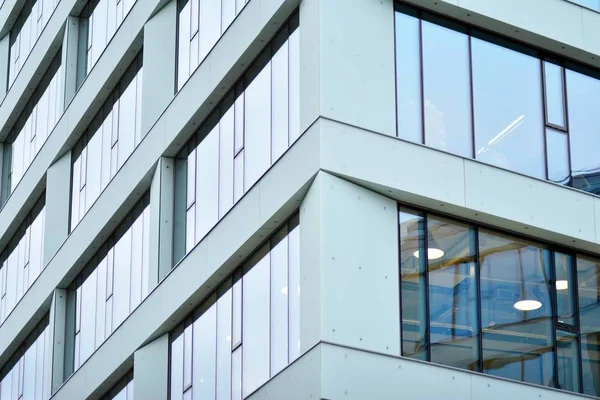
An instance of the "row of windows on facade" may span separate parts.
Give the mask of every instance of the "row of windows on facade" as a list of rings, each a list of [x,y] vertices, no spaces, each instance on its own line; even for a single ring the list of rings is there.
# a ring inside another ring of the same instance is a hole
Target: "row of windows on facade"
[[[52,348],[49,321],[49,317],[47,314],[43,319],[2,368],[0,372],[0,400],[46,400],[50,398],[51,388],[51,368]],[[127,374],[103,396],[100,400],[133,400],[133,371]]]
[[[593,150],[600,146],[600,123],[596,117],[600,112],[600,78],[589,76],[598,74],[574,65],[565,68],[559,60],[545,59],[534,50],[523,48],[451,21],[411,8],[398,5],[395,15],[396,27],[397,98],[398,132],[399,137],[466,157],[473,158],[513,171],[567,185],[596,194],[600,193],[600,163]]]
[[[296,214],[281,228],[203,303],[186,321],[171,334],[170,367],[170,400],[212,399],[217,400],[240,400],[247,397],[293,361],[300,355],[300,297],[299,222]]]
[[[402,335],[402,355],[493,375],[596,396],[600,395],[600,259],[559,249],[400,206],[399,216]]]

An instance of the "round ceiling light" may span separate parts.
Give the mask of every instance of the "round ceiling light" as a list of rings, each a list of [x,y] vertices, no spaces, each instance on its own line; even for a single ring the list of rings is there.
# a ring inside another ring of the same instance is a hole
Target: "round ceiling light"
[[[429,248],[427,249],[428,255],[428,259],[431,260],[439,259],[440,258],[445,254],[443,250],[436,248]],[[417,250],[412,254],[417,258],[419,258],[419,250]]]
[[[568,281],[566,280],[557,280],[556,283],[556,289],[559,290],[567,290],[569,286],[568,285]]]
[[[538,309],[542,307],[542,303],[536,300],[522,300],[515,303],[514,306],[517,310],[524,311],[533,311]]]

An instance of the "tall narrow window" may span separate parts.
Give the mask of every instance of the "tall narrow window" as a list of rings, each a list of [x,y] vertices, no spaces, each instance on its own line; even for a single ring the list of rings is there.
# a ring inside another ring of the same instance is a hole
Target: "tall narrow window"
[[[600,261],[585,257],[578,256],[577,261],[577,274],[581,343],[582,365],[583,387],[583,393],[594,396],[600,396],[600,279]]]
[[[292,277],[298,275],[299,222],[297,213],[285,224],[230,277],[225,280],[186,321],[171,334],[170,383],[172,400],[202,399],[225,400],[241,400],[247,397],[299,356],[299,318],[297,311],[300,289],[298,279]]]
[[[297,100],[299,93],[297,76],[299,69],[298,25],[299,21],[298,13],[294,13],[272,41],[250,67],[248,71],[212,114],[208,117],[177,159],[184,167],[180,166],[177,171],[186,171],[186,201],[185,220],[186,252],[190,251],[218,222],[296,140],[299,134],[299,104]]]
[[[10,33],[9,75],[8,80],[9,86],[11,86],[22,68],[51,16],[59,0],[27,0],[24,5]]]
[[[150,226],[149,213],[149,194],[146,194],[91,260],[84,270],[70,286],[67,299],[70,309],[67,320],[67,344],[67,365],[66,372],[76,371],[147,296],[149,287],[149,233]]]
[[[134,386],[133,371],[131,371],[115,385],[111,389],[111,390],[102,397],[101,400],[134,400]]]
[[[63,90],[60,50],[34,92],[32,94],[27,104],[22,111],[6,140],[4,151],[2,196],[2,203],[5,203],[22,178],[61,117],[63,112]]]
[[[90,125],[74,147],[73,155],[71,209],[71,230],[74,229],[131,154],[135,147],[142,141],[141,128],[141,90],[143,74],[142,60],[143,56],[139,54],[127,71],[100,111],[92,121]]]

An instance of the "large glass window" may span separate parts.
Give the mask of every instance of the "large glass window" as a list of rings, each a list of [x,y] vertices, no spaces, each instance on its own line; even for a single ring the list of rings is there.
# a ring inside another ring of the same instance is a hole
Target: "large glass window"
[[[179,90],[185,84],[191,75],[204,59],[244,6],[250,0],[178,0],[178,68],[177,81]]]
[[[582,6],[596,11],[600,12],[600,0],[566,0],[568,1]]]
[[[593,133],[600,129],[600,122],[596,116],[600,114],[600,74],[586,67],[528,47],[405,4],[397,2],[395,16],[397,132],[398,137],[527,175],[574,187],[591,193],[600,194],[600,163],[592,150],[600,146],[600,139]]]
[[[0,254],[0,324],[2,324],[37,278],[45,267],[43,260],[43,244],[45,221],[45,199],[44,194],[37,202],[7,246]]]
[[[299,234],[298,215],[295,215],[282,227],[230,277],[178,328],[171,335],[171,347],[170,374],[171,400],[205,399],[210,400],[240,400],[247,397],[299,356],[299,319],[296,313],[301,289],[298,277]]]
[[[402,355],[502,377],[600,397],[600,259],[573,253],[550,246],[437,216],[427,212],[399,206],[399,222],[402,337]]]
[[[80,23],[79,50],[78,55],[79,59],[77,77],[78,87],[91,70],[125,18],[133,6],[136,0],[89,0],[80,15]]]
[[[18,348],[7,363],[3,366],[0,372],[0,398],[3,400],[44,400],[49,398],[50,383],[48,379],[51,366],[51,355],[52,349],[50,341],[49,316],[46,315],[24,342]]]
[[[60,0],[27,0],[10,33],[10,44],[8,84],[11,86],[24,64],[47,23]]]
[[[4,151],[2,197],[2,204],[6,201],[21,179],[59,120],[63,112],[63,91],[60,50],[25,107],[21,112],[4,145]]]
[[[149,194],[146,194],[92,259],[81,274],[75,280],[68,290],[67,357],[67,373],[77,370],[147,296],[149,287],[149,231],[150,227],[149,214]]]
[[[268,169],[299,136],[299,110],[298,95],[299,51],[298,16],[296,12],[249,69],[232,91],[205,122],[177,159],[179,166],[176,170],[185,173],[186,213],[185,221],[186,252],[195,246]]]
[[[71,230],[74,229],[131,154],[135,147],[143,140],[141,129],[141,95],[143,70],[142,65],[142,54],[139,54],[109,97],[102,109],[92,121],[91,125],[75,145],[73,153],[71,208]]]

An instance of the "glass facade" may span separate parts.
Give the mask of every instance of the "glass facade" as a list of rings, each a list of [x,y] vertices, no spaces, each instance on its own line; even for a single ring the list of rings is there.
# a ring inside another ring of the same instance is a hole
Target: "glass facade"
[[[548,56],[543,53],[427,12],[402,4],[397,4],[395,13],[396,39],[397,127],[398,137],[527,175],[574,187],[595,194],[600,194],[600,163],[593,150],[600,145],[599,136],[593,133],[600,130],[600,121],[595,116],[600,113],[600,75],[579,65]]]
[[[79,60],[77,81],[79,86],[83,80],[91,70],[110,41],[133,6],[136,0],[89,0],[80,15],[79,26],[80,31],[78,56]]]
[[[134,380],[133,371],[131,371],[122,379],[105,395],[100,400],[134,400]]]
[[[148,295],[149,283],[149,194],[146,194],[101,248],[71,285],[68,292],[67,331],[67,372],[71,373],[79,368],[143,300]]]
[[[45,267],[43,260],[43,243],[45,223],[45,198],[43,194],[33,208],[10,241],[8,245],[0,254],[0,324],[2,324],[37,278]]]
[[[178,328],[171,335],[170,400],[206,399],[221,400],[240,400],[247,397],[299,356],[299,298],[300,294],[299,263],[299,223],[297,214],[282,227],[230,277]]]
[[[2,204],[4,204],[23,176],[61,117],[63,112],[63,90],[61,64],[61,51],[59,50],[50,67],[47,71],[25,107],[21,112],[5,143],[4,148]]]
[[[0,372],[0,398],[3,400],[45,400],[50,398],[50,384],[49,380],[51,367],[50,357],[52,349],[50,340],[49,317],[47,314],[25,341],[19,347],[8,362],[2,368]]]
[[[191,75],[204,59],[244,6],[250,0],[178,0],[178,63],[177,84],[178,90],[185,84]]]
[[[53,12],[60,0],[27,0],[10,33],[10,46],[8,84],[10,87],[27,59]]]
[[[298,13],[295,13],[237,84],[235,88],[207,119],[188,144],[186,149],[178,156],[178,169],[186,172],[186,252],[195,246],[209,231],[256,182],[299,136],[299,52]]]
[[[86,132],[82,136],[74,147],[71,189],[71,230],[74,229],[143,138],[141,130],[142,80],[143,73],[141,52],[128,69],[125,74],[100,111],[92,121]]]
[[[600,259],[501,233],[470,224],[458,222],[422,211],[399,206],[401,304],[402,320],[402,356],[409,357],[512,379],[596,396],[600,395]]]
[[[600,12],[600,0],[565,0],[571,2],[596,11]]]

